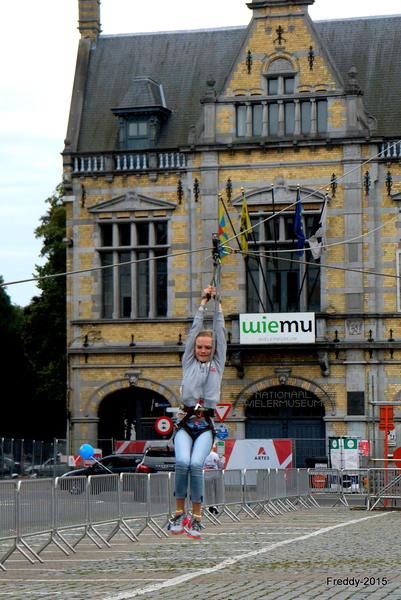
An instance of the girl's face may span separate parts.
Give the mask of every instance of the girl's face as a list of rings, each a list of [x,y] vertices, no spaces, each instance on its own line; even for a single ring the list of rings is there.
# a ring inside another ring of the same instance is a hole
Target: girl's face
[[[210,359],[212,351],[212,338],[208,336],[201,336],[196,339],[195,346],[195,355],[197,359],[201,362],[208,362]]]

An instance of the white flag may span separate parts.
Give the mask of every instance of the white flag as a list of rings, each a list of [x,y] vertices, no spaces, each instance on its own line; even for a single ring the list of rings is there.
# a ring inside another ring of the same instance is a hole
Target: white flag
[[[318,227],[314,234],[307,240],[311,249],[312,256],[316,259],[320,258],[320,257],[325,249],[325,236],[327,225],[327,194],[326,194],[323,207],[321,213],[319,222]]]

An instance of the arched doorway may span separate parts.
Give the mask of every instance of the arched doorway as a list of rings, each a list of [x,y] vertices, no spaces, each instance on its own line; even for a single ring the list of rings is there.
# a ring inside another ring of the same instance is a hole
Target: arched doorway
[[[98,418],[99,416],[98,430],[99,446],[105,452],[109,452],[109,440],[157,440],[169,437],[157,433],[155,429],[155,420],[161,416],[169,416],[165,410],[172,405],[166,398],[154,390],[135,386],[129,386],[111,393],[104,397],[99,406]]]
[[[293,440],[294,461],[293,466],[301,468],[306,468],[306,458],[316,456],[326,456],[326,434],[324,418],[325,410],[322,399],[309,390],[292,385],[276,385],[263,390],[259,390],[247,399],[245,403],[246,429],[246,438],[271,439],[289,438]]]

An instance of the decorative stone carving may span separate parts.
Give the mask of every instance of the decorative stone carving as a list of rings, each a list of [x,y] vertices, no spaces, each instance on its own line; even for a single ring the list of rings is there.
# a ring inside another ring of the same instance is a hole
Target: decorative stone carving
[[[141,375],[142,371],[140,370],[130,370],[125,372],[126,377],[128,378],[131,386],[137,387],[138,385],[138,381]]]
[[[231,356],[231,361],[237,372],[237,376],[242,379],[245,375],[245,371],[242,354],[241,351],[237,351],[239,352],[234,352]]]
[[[327,352],[318,352],[317,354],[319,363],[323,377],[329,377],[330,373],[329,363],[328,354]]]
[[[353,320],[347,322],[348,334],[350,336],[361,336],[363,332],[363,324],[362,320]]]
[[[290,368],[278,368],[273,370],[275,371],[275,372],[279,381],[280,385],[284,386],[287,384],[287,380],[293,370]]]

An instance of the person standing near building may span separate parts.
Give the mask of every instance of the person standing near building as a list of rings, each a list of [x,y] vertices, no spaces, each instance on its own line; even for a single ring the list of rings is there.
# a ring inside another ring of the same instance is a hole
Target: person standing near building
[[[186,345],[182,361],[183,372],[181,392],[182,404],[177,415],[175,442],[176,465],[175,470],[175,488],[176,510],[170,521],[169,528],[171,534],[177,535],[186,532],[189,537],[201,539],[201,514],[204,486],[203,470],[205,461],[212,447],[214,438],[214,427],[213,422],[214,410],[220,398],[220,390],[226,355],[226,337],[222,307],[216,289],[209,284],[205,290],[198,310],[187,338]],[[207,304],[213,295],[216,304],[215,308],[214,329],[203,330],[203,323]],[[190,478],[190,499],[192,503],[192,517],[187,516],[186,501],[188,490],[189,476]]]
[[[223,460],[216,451],[216,444],[214,444],[210,452],[205,461],[204,468],[210,470],[214,470],[223,469],[224,465],[224,461]],[[217,516],[219,513],[217,506],[213,505],[208,507],[209,512]]]
[[[222,469],[224,465],[224,463],[222,459],[219,455],[215,450],[216,446],[216,444],[214,444],[210,452],[205,461],[204,468],[209,469]]]

